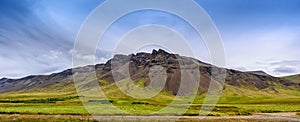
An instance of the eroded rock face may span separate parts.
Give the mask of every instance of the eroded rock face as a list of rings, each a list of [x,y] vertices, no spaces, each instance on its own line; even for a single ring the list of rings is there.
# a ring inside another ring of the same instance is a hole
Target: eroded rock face
[[[299,85],[291,81],[280,78],[278,78],[268,75],[259,73],[247,72],[243,72],[229,69],[219,68],[192,58],[181,56],[177,54],[171,54],[163,50],[153,50],[152,53],[140,53],[128,55],[116,55],[110,60],[104,64],[99,64],[76,68],[74,70],[70,69],[66,70],[62,72],[49,75],[45,75],[31,76],[20,79],[8,79],[4,78],[0,80],[0,93],[4,93],[9,92],[37,88],[45,88],[58,83],[70,81],[72,80],[72,76],[76,73],[83,74],[82,76],[87,76],[94,71],[95,68],[98,80],[105,80],[109,83],[119,82],[117,81],[119,80],[131,78],[135,83],[143,79],[143,86],[148,86],[151,82],[149,74],[156,74],[154,73],[149,73],[151,68],[155,66],[159,66],[165,69],[166,75],[166,82],[164,88],[167,91],[175,95],[179,93],[178,92],[182,78],[182,75],[185,71],[194,73],[196,67],[198,74],[189,77],[197,76],[199,87],[198,89],[199,93],[203,93],[207,91],[212,78],[218,80],[218,76],[212,76],[212,67],[218,72],[219,71],[225,70],[226,74],[225,83],[234,86],[245,86],[254,88],[259,89],[264,89],[269,87],[273,85],[273,82],[281,84],[285,86],[294,86],[299,87]],[[186,85],[186,89],[187,93],[189,92],[188,88],[193,85],[194,82],[190,81],[185,81]],[[100,85],[106,85],[101,83],[100,83]],[[187,77],[185,80],[189,80]]]
[[[124,55],[120,56],[116,56],[107,63],[115,62],[117,66],[113,68],[117,71],[124,71],[124,68],[129,70],[130,76],[122,77],[125,79],[129,77],[134,81],[137,82],[142,79],[146,79],[143,85],[147,86],[151,82],[149,76],[148,76],[150,68],[157,65],[164,67],[166,69],[167,77],[165,87],[166,90],[175,95],[176,95],[180,85],[181,81],[181,73],[184,68],[189,67],[193,65],[197,65],[199,69],[199,92],[201,93],[206,92],[209,86],[212,76],[211,72],[213,66],[192,58],[180,56],[176,54],[170,54],[163,50],[153,50],[152,53],[138,53],[135,55],[130,55],[126,56]],[[249,72],[243,72],[229,69],[225,69],[214,67],[216,71],[217,70],[225,70],[226,74],[225,83],[234,86],[246,86],[251,88],[264,89],[270,87],[274,81],[275,82],[287,86],[296,86],[298,85],[290,81],[268,75]],[[106,67],[97,70],[99,80],[100,79],[106,80],[112,83],[117,81],[112,78],[113,76],[111,72],[107,73],[103,73],[103,69],[107,69],[112,66],[108,64],[104,65],[109,67]],[[127,67],[121,67],[127,63],[128,63]],[[213,77],[215,79],[219,79],[214,76]],[[118,77],[122,76],[120,72],[119,76]]]

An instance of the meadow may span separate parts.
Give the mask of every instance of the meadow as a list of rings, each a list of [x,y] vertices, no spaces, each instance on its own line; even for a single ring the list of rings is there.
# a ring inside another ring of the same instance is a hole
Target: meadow
[[[292,112],[300,112],[300,93],[282,89],[281,94],[275,93],[270,93],[263,91],[256,91],[243,89],[243,94],[235,92],[237,91],[241,91],[241,88],[237,88],[230,86],[226,86],[228,90],[224,90],[223,93],[213,111],[208,114],[212,116],[251,115],[253,113]],[[16,93],[0,94],[0,114],[32,114],[55,115],[89,115],[89,112],[85,108],[82,103],[79,96],[75,93],[66,93],[62,94],[58,92],[49,93],[49,92],[44,93],[40,92],[24,92],[20,93]],[[152,99],[147,99],[143,100],[131,98],[121,94],[120,91],[116,91],[112,92],[110,91],[106,94],[119,94],[108,97],[109,100],[89,100],[88,103],[97,103],[97,107],[101,108],[104,111],[98,112],[102,115],[114,115],[123,114],[112,110],[111,111],[106,108],[107,104],[111,104],[134,115],[146,115],[157,111],[169,105],[174,98],[174,96],[164,92],[160,93]],[[183,115],[190,115],[194,116],[198,115],[204,99],[206,95],[200,95],[195,98],[194,103],[189,103],[190,105],[189,110]],[[181,109],[181,104],[176,104],[171,106],[174,110]],[[176,115],[176,113],[163,113],[166,115]]]
[[[168,106],[173,100],[175,96],[163,91],[151,99],[135,99],[125,95],[114,85],[106,85],[102,89],[107,99],[87,99],[82,96],[78,96],[74,89],[69,87],[60,91],[51,91],[48,89],[40,89],[2,94],[0,94],[0,117],[0,121],[5,121],[8,117],[5,115],[43,115],[43,118],[35,117],[27,118],[23,116],[16,116],[15,119],[20,119],[23,121],[31,120],[38,121],[50,120],[57,121],[95,121],[91,118],[90,114],[83,105],[81,98],[91,105],[95,104],[95,108],[98,108],[97,115],[104,116],[133,115],[138,116],[145,115],[174,116],[181,115],[176,112],[184,110],[182,109],[183,104],[175,104],[169,106],[171,111],[169,111],[157,114],[156,112]],[[300,112],[300,92],[291,88],[286,88],[282,86],[277,86],[276,88],[260,90],[256,89],[230,86],[231,85],[226,85],[218,102],[212,111],[208,113],[208,116],[246,116],[251,115],[254,113],[265,113],[288,112]],[[182,115],[189,116],[198,116],[204,100],[205,98],[205,94],[197,95],[193,102],[189,103],[185,103],[190,105],[187,111]],[[112,105],[121,110],[126,111],[125,113],[112,109],[107,105]],[[59,116],[57,117],[48,117],[50,116]]]

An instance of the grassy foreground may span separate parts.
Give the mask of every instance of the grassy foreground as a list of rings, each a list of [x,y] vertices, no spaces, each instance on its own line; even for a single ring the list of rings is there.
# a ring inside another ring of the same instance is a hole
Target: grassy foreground
[[[25,121],[48,121],[95,121],[90,117],[90,113],[85,108],[80,99],[84,96],[78,96],[74,87],[70,87],[54,92],[48,92],[52,89],[38,89],[4,94],[0,94],[0,114],[5,115],[12,115],[16,114],[15,119]],[[216,106],[208,115],[211,116],[225,116],[248,115],[255,113],[293,112],[300,112],[300,94],[299,90],[278,85],[278,86],[261,90],[250,88],[237,87],[226,85],[224,90]],[[98,108],[97,115],[152,115],[153,113],[163,109],[169,105],[174,100],[174,96],[164,91],[163,91],[151,99],[135,99],[125,95],[125,94],[113,84],[101,87],[108,99],[90,99],[84,102],[95,104],[95,108]],[[190,116],[198,116],[206,95],[202,94],[203,95],[197,95],[193,102],[189,103],[190,107],[188,109],[183,115]],[[169,106],[171,111],[166,112],[154,115],[178,115],[177,111],[181,111],[183,104],[173,104],[175,105]],[[24,118],[24,116],[16,116],[19,115],[45,115],[45,118],[37,118],[33,117],[29,118]],[[126,114],[109,108],[108,105],[113,105],[119,109],[127,112]],[[60,117],[64,115],[74,115],[76,118],[70,118]],[[0,116],[0,121],[6,120],[8,116]],[[53,115],[56,117],[49,117],[46,115]]]
[[[274,93],[271,91],[257,91],[234,87],[230,86],[226,86],[226,90],[223,91],[223,93],[214,109],[208,114],[211,116],[221,116],[244,115],[251,115],[251,113],[256,113],[263,112],[261,113],[284,112],[300,112],[300,93],[285,89],[277,89],[278,93]],[[31,114],[54,115],[89,115],[89,113],[82,104],[77,94],[73,92],[62,94],[60,92],[56,93],[30,92],[22,92],[18,93],[0,94],[0,114]],[[114,90],[113,93],[110,89],[106,94],[113,94],[115,95],[110,95],[109,100],[90,100],[91,103],[95,102],[100,110],[99,115],[124,115],[108,108],[107,105],[112,104],[120,109],[128,112],[132,115],[147,115],[160,110],[168,106],[175,96],[163,92],[159,94],[152,99],[147,99],[143,100],[131,98],[121,94],[119,90]],[[205,95],[201,95],[196,97],[193,103],[189,103],[190,105],[189,110],[183,115],[190,115],[194,116],[199,115]],[[176,104],[170,107],[173,111],[181,110],[182,105]],[[168,112],[161,115],[177,115],[176,113]]]

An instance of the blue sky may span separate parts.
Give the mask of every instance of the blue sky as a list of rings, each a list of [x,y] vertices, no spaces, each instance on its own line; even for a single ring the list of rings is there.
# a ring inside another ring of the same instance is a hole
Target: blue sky
[[[196,2],[204,8],[211,17],[219,30],[222,37],[226,56],[226,67],[244,71],[251,70],[262,70],[273,75],[278,76],[296,74],[300,74],[300,53],[299,49],[300,43],[300,0],[206,0],[196,0]],[[81,25],[90,12],[103,2],[102,0],[9,0],[0,0],[0,69],[0,77],[16,78],[34,74],[46,74],[63,70],[72,66],[72,51],[76,37]],[[140,25],[154,23],[169,26],[191,38],[191,43],[196,43],[194,50],[201,53],[196,54],[199,59],[210,63],[209,56],[203,43],[199,42],[198,38],[188,24],[182,21],[178,17],[166,13],[148,10],[129,14],[119,20],[108,30],[103,42],[101,42],[97,54],[102,56],[98,58],[101,63],[109,58],[113,47],[117,43],[114,39],[121,36],[131,28]]]

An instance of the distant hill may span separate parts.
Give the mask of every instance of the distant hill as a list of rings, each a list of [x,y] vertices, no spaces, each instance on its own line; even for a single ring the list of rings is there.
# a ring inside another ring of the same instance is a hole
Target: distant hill
[[[259,75],[263,75],[268,76],[270,74],[265,73],[267,72],[261,71],[248,71],[246,72]]]
[[[290,80],[296,83],[299,83],[300,85],[300,73],[299,75],[295,75],[283,77],[284,78],[288,80]]]
[[[16,92],[23,91],[36,91],[40,90],[47,91],[56,91],[75,92],[72,76],[76,73],[78,75],[82,75],[82,82],[86,81],[95,80],[99,81],[99,84],[104,86],[107,85],[114,84],[115,82],[112,75],[112,68],[119,73],[119,79],[129,79],[122,72],[127,61],[129,62],[129,72],[132,80],[136,83],[142,86],[146,86],[150,84],[149,71],[153,66],[163,66],[166,70],[166,83],[164,87],[165,91],[171,94],[176,95],[178,91],[180,82],[180,66],[184,66],[193,63],[199,66],[200,79],[199,86],[199,94],[203,93],[207,91],[211,78],[212,65],[200,61],[196,59],[182,56],[175,54],[171,54],[163,50],[153,50],[153,53],[141,53],[126,55],[116,55],[110,60],[104,64],[90,65],[88,66],[75,68],[74,72],[70,69],[49,75],[40,75],[30,76],[19,79],[10,79],[4,78],[0,80],[0,93]],[[255,91],[259,90],[264,91],[272,90],[277,92],[278,90],[284,88],[286,89],[299,88],[298,81],[296,83],[291,81],[292,78],[277,78],[260,71],[258,72],[243,72],[230,69],[226,69],[225,90],[229,88],[246,88]],[[93,68],[96,68],[97,79],[89,79],[89,77]],[[116,62],[116,67],[112,67],[112,62]],[[217,71],[223,69],[216,67]],[[89,87],[86,83],[83,87]],[[240,94],[244,92],[236,92]],[[294,79],[300,79],[298,77]]]

